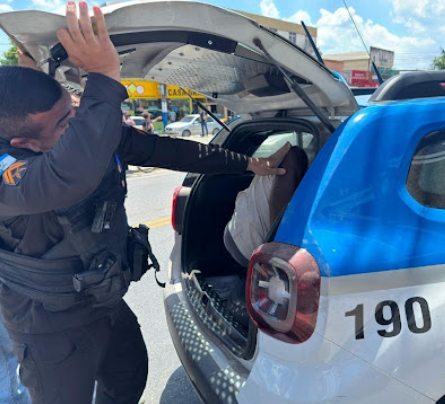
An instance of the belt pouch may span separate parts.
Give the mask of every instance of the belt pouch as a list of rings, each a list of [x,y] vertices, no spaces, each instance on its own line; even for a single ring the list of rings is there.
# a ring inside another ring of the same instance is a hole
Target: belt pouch
[[[123,263],[121,257],[108,252],[99,255],[93,262],[89,270],[73,275],[73,285],[76,291],[80,292],[83,291],[87,296],[91,296],[94,300],[93,307],[114,307],[122,298],[128,290],[131,279],[131,272],[127,266]]]
[[[139,281],[151,266],[150,266],[148,261],[151,250],[148,240],[148,232],[149,230],[147,226],[141,225],[139,227],[130,229],[128,248],[129,248],[128,255],[130,262],[130,266],[132,274],[132,281]]]

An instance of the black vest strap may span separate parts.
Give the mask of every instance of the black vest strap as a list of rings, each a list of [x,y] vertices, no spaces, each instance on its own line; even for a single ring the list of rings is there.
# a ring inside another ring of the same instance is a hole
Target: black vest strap
[[[24,256],[0,250],[0,281],[5,284],[11,289],[43,304],[46,309],[50,311],[62,311],[80,304],[85,304],[85,295],[76,291],[73,285],[73,275],[83,271],[82,261],[77,258],[72,258],[57,260],[46,260]]]
[[[125,171],[116,162],[117,156],[111,159],[100,184],[88,198],[72,206],[54,211],[64,231],[64,238],[41,258],[33,258],[0,250],[0,282],[15,291],[29,298],[42,303],[48,311],[62,311],[78,305],[90,305],[94,307],[114,307],[127,291],[131,281],[137,281],[151,267],[155,268],[155,275],[159,270],[159,266],[148,242],[148,228],[136,242],[142,249],[130,248],[129,238],[130,232],[124,206],[126,191]],[[0,139],[0,153],[7,153],[19,158],[28,158],[34,156],[32,152],[13,148],[6,142]],[[52,253],[59,257],[75,257],[60,260],[52,258]],[[148,264],[149,256],[152,262]]]

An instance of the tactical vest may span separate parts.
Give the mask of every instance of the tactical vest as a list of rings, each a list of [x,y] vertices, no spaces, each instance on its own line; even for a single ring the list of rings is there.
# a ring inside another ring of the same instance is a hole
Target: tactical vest
[[[101,182],[92,194],[84,200],[72,206],[54,211],[63,229],[64,239],[40,258],[27,257],[0,249],[0,281],[13,290],[31,299],[41,302],[46,310],[56,312],[86,305],[99,308],[115,307],[127,291],[131,281],[137,281],[152,265],[159,269],[155,258],[151,257],[154,264],[148,266],[148,261],[151,251],[148,241],[148,228],[132,229],[128,226],[124,203],[127,192],[125,174],[125,169],[121,166],[118,156],[114,155],[109,164]],[[0,141],[0,155],[7,153],[18,159],[25,159],[37,155],[29,150],[16,149]]]

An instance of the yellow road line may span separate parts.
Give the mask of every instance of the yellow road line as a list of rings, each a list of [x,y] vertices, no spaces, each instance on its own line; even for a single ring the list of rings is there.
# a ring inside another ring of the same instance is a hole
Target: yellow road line
[[[152,229],[153,228],[161,227],[162,226],[169,225],[171,222],[171,217],[169,216],[161,218],[145,222],[143,224]]]

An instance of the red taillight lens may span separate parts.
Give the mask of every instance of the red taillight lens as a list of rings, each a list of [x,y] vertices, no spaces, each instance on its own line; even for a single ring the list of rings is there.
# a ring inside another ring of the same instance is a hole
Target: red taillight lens
[[[175,188],[173,195],[172,207],[171,222],[174,231],[176,231],[177,230],[176,225],[176,206],[178,197],[180,192],[182,188],[182,186],[177,186],[179,187]]]
[[[276,243],[268,243],[259,247],[253,254],[249,264],[246,287],[246,297],[248,310],[253,320],[262,331],[280,340],[291,343],[301,343],[307,340],[314,332],[318,311],[320,288],[320,274],[318,265],[312,256],[307,250],[295,246]]]

